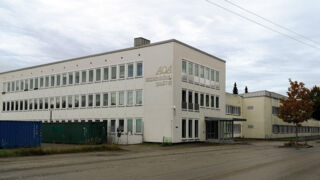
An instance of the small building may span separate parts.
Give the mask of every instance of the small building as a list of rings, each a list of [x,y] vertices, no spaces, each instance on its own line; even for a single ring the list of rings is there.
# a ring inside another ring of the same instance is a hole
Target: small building
[[[265,91],[258,91],[256,92],[251,92],[243,94],[237,95],[226,93],[226,117],[230,119],[234,119],[234,137],[250,138],[265,139],[284,138],[291,137],[295,137],[295,125],[293,124],[287,123],[278,118],[280,102],[280,99],[287,97],[273,92]],[[320,136],[320,121],[311,119],[306,122],[303,122],[301,127],[298,130],[299,136]],[[237,118],[240,121],[236,121]]]
[[[225,139],[232,138],[232,121],[225,118],[225,60],[219,58],[174,39],[160,42],[152,43],[148,40],[143,38],[135,38],[134,47],[81,57],[0,73],[0,87],[2,91],[0,98],[0,120],[17,121],[40,121],[48,123],[55,122],[67,123],[80,122],[106,122],[109,142],[125,144],[131,144],[145,142],[170,142],[175,143]]]

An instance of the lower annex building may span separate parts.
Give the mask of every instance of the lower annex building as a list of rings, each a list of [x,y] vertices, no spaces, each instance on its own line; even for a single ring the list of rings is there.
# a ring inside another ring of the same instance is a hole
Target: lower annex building
[[[196,141],[215,140],[232,137],[232,121],[225,118],[225,61],[221,59],[174,39],[150,44],[149,40],[142,38],[135,38],[134,47],[41,65],[0,73],[0,84],[2,92],[0,97],[1,107],[0,120],[19,121],[33,121],[70,123],[74,122],[103,121],[107,122],[108,141],[126,144],[146,142],[161,142],[166,141],[176,143],[190,141]],[[118,129],[122,131],[120,139],[115,135]]]

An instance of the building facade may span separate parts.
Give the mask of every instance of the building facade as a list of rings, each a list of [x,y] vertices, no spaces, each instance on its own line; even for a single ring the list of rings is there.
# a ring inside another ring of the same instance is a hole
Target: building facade
[[[293,124],[287,123],[278,118],[280,102],[280,99],[287,97],[273,92],[265,91],[259,91],[238,95],[231,94],[226,92],[226,117],[234,119],[240,119],[244,121],[234,121],[234,136],[237,137],[250,138],[265,139],[284,138],[291,137],[295,137],[295,125]],[[298,130],[299,136],[320,136],[320,121],[311,119],[306,122],[303,122],[302,125]]]
[[[1,107],[0,120],[36,121],[65,123],[94,121],[106,121],[107,125],[109,142],[128,144],[147,142],[171,142],[176,143],[188,141],[204,141],[210,139],[218,139],[232,136],[232,123],[225,118],[225,61],[174,39],[150,44],[150,41],[143,38],[136,38],[134,47],[125,49],[82,57],[31,67],[0,73],[0,77],[2,93],[0,97]],[[117,137],[117,130],[121,131],[121,136]]]

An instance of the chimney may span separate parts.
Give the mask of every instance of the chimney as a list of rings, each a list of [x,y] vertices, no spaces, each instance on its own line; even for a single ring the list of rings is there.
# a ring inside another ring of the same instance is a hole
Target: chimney
[[[134,38],[134,47],[137,47],[150,44],[150,40],[146,39],[142,37],[136,37],[138,38]]]

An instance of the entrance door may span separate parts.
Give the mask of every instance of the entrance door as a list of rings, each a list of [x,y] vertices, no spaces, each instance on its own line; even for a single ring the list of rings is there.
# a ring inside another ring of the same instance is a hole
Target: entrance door
[[[218,139],[218,121],[206,121],[206,137],[207,141],[209,139]]]

